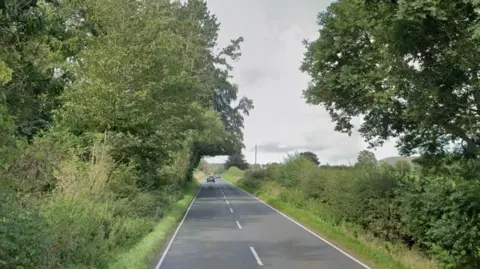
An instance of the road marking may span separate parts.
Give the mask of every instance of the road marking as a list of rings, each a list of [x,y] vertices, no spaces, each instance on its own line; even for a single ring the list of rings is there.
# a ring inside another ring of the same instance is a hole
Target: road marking
[[[231,213],[233,213],[233,212],[232,208],[229,208]]]
[[[229,202],[230,201],[226,200],[226,203],[229,204]]]
[[[198,195],[202,189],[204,185],[205,181],[200,187],[200,188],[194,197],[181,221],[178,226],[168,244],[157,265],[155,268],[155,269],[159,269],[165,258],[176,236],[185,220],[188,214]]]
[[[226,200],[228,198],[224,195],[223,195]]]
[[[263,266],[263,264],[255,250],[254,247],[250,247],[250,249],[256,260],[258,264],[258,265]]]
[[[243,229],[242,228],[239,222],[237,220],[236,223],[239,229]]]
[[[234,187],[237,188],[245,193],[250,196],[272,209],[281,215],[294,223],[317,238],[321,240],[349,258],[365,268],[366,269],[371,269],[369,266],[363,263],[355,258],[324,238],[317,234],[298,222],[288,216],[255,196],[246,191],[239,187],[233,184],[228,181],[225,182],[227,182]]]

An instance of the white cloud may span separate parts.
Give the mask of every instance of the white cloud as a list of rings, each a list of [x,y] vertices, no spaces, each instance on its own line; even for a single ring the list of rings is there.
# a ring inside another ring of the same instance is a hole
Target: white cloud
[[[299,70],[305,48],[301,45],[304,38],[312,40],[318,37],[317,14],[328,6],[331,1],[311,0],[296,1],[292,0],[207,0],[210,9],[218,18],[221,23],[219,42],[221,46],[228,44],[229,40],[243,35],[245,41],[242,46],[242,58],[234,64],[234,82],[239,85],[240,96],[246,95],[254,101],[255,108],[245,120],[245,128],[244,132],[246,148],[244,151],[247,161],[254,162],[254,145],[259,144],[258,163],[281,161],[287,154],[295,151],[310,150],[315,152],[321,161],[333,164],[354,162],[359,151],[367,147],[362,138],[355,132],[351,137],[333,131],[334,125],[323,107],[307,105],[302,97],[302,91],[307,85],[309,78]],[[399,154],[391,142],[375,152],[378,159]],[[269,151],[260,145],[276,145],[285,145],[285,153],[278,150]],[[215,157],[208,160],[216,162],[223,161],[225,157]]]

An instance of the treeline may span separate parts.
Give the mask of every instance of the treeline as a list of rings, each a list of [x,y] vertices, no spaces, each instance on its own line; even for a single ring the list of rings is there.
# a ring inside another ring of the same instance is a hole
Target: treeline
[[[228,47],[217,48],[218,20],[209,11],[204,1],[192,0],[185,4],[163,0],[67,0],[63,1],[7,0],[0,3],[0,268],[107,268],[117,255],[137,242],[151,230],[173,202],[181,198],[184,186],[189,181],[202,156],[231,155],[243,148],[243,116],[253,108],[252,101],[245,97],[238,100],[236,86],[229,81],[232,68],[229,62],[239,58],[242,38],[234,39]],[[232,107],[231,103],[237,99],[238,106]]]
[[[480,195],[480,183],[450,174],[435,173],[416,164],[412,164],[406,161],[399,161],[394,166],[381,162],[377,162],[372,152],[363,151],[359,157],[359,161],[353,166],[318,166],[305,156],[296,155],[290,156],[281,164],[270,164],[265,168],[254,170],[248,170],[245,174],[242,184],[251,190],[262,189],[277,197],[282,201],[315,215],[324,221],[333,225],[346,227],[355,236],[372,236],[392,243],[388,251],[409,268],[437,268],[426,261],[416,260],[411,256],[401,257],[396,251],[395,245],[401,245],[434,258],[441,268],[480,268],[479,248],[480,236],[478,232],[480,220],[480,206],[478,202]]]

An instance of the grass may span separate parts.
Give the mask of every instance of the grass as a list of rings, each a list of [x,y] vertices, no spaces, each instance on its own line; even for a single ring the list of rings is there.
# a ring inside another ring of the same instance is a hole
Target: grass
[[[206,177],[205,173],[199,170],[196,170],[194,173],[194,179],[195,179],[197,183],[201,184],[203,182],[205,175]]]
[[[227,172],[222,175],[224,177],[228,177],[230,181],[237,181],[243,178],[245,172],[236,167],[231,167]]]
[[[165,244],[168,237],[177,226],[198,190],[198,183],[203,175],[202,173],[195,173],[195,177],[196,181],[188,183],[185,193],[182,199],[176,202],[171,209],[167,212],[165,216],[156,226],[153,232],[150,233],[131,249],[128,251],[119,255],[114,263],[108,267],[112,269],[149,269],[158,255],[158,253],[163,245]]]
[[[281,189],[276,182],[268,181],[263,183],[259,188],[255,189],[250,188],[242,182],[243,171],[236,171],[239,169],[232,169],[222,175],[225,179],[247,191],[284,213],[323,237],[343,250],[373,268],[392,269],[433,269],[437,268],[435,262],[415,252],[408,249],[402,245],[389,243],[383,240],[376,239],[358,227],[347,224],[339,226],[333,225],[325,221],[318,215],[312,214],[310,210],[293,205],[280,200],[279,196]]]

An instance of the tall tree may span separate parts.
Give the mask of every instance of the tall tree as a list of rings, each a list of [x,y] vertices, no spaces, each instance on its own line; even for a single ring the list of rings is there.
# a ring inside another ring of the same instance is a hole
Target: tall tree
[[[320,160],[319,162],[318,157],[315,153],[308,151],[304,152],[303,152],[299,154],[299,155],[304,157],[311,161],[316,165],[320,165]]]
[[[249,168],[249,165],[245,159],[244,155],[240,153],[238,153],[228,157],[227,161],[225,162],[224,166],[226,170],[230,168],[231,167],[236,167],[242,170],[245,170]]]
[[[366,165],[370,166],[375,165],[377,164],[377,160],[373,152],[366,150],[361,150],[357,158],[357,162],[356,165]]]
[[[404,1],[382,1],[340,0],[330,5],[326,11],[319,14],[318,23],[321,28],[319,38],[312,42],[306,42],[307,49],[301,69],[310,75],[312,80],[304,95],[308,103],[325,105],[336,125],[336,131],[351,133],[353,126],[351,122],[354,117],[363,116],[365,120],[359,131],[373,147],[381,145],[389,138],[398,137],[401,153],[410,154],[416,151],[436,153],[447,151],[452,142],[461,144],[466,156],[477,157],[480,153],[480,141],[478,137],[480,130],[480,56],[479,43],[480,33],[479,18],[475,1],[420,0]]]
[[[192,0],[184,4],[165,1],[88,0],[88,9],[85,17],[99,24],[105,34],[89,40],[87,48],[79,54],[78,60],[71,65],[72,73],[81,78],[71,83],[63,95],[64,107],[59,117],[64,126],[78,134],[87,133],[110,133],[110,142],[114,144],[112,153],[116,160],[124,162],[135,161],[142,172],[149,174],[146,185],[155,187],[158,170],[173,161],[176,153],[183,150],[189,150],[189,172],[198,165],[202,156],[225,155],[240,151],[242,147],[243,113],[249,113],[249,106],[244,111],[231,105],[236,99],[237,90],[228,80],[230,67],[225,59],[229,57],[235,59],[239,56],[239,39],[218,54],[215,53],[218,24],[214,15],[210,14],[204,1]],[[217,110],[215,93],[223,91],[228,99],[223,110]],[[229,129],[230,122],[234,122],[235,130]],[[114,7],[117,12],[109,14]]]
[[[16,134],[27,138],[31,140],[35,134],[50,127],[52,120],[52,111],[62,105],[58,98],[64,88],[65,84],[71,82],[72,78],[69,73],[64,70],[66,59],[75,55],[84,47],[83,41],[87,36],[87,32],[91,34],[94,32],[88,30],[91,25],[81,23],[81,19],[78,15],[78,9],[69,1],[28,1],[6,0],[0,3],[0,88],[2,103],[6,105],[9,115],[14,117],[16,128]]]
[[[205,97],[205,104],[210,107],[213,106],[214,111],[218,113],[223,123],[226,133],[222,138],[220,143],[198,143],[197,148],[201,155],[213,156],[220,155],[231,155],[244,149],[243,139],[244,115],[248,116],[250,111],[254,108],[252,100],[244,96],[238,100],[238,86],[230,81],[231,77],[230,72],[234,69],[228,60],[237,61],[241,55],[240,48],[243,37],[232,40],[230,45],[224,48],[219,49],[217,41],[218,37],[219,24],[215,15],[209,13],[206,2],[202,0],[192,0],[185,3],[180,11],[180,16],[184,25],[186,22],[189,27],[179,26],[182,32],[188,36],[192,36],[191,24],[201,35],[195,34],[194,42],[202,45],[202,53],[198,52],[197,55],[203,55],[197,61],[193,61],[192,66],[197,66],[197,72],[203,84],[211,90],[210,95]],[[233,104],[238,101],[237,105]]]

